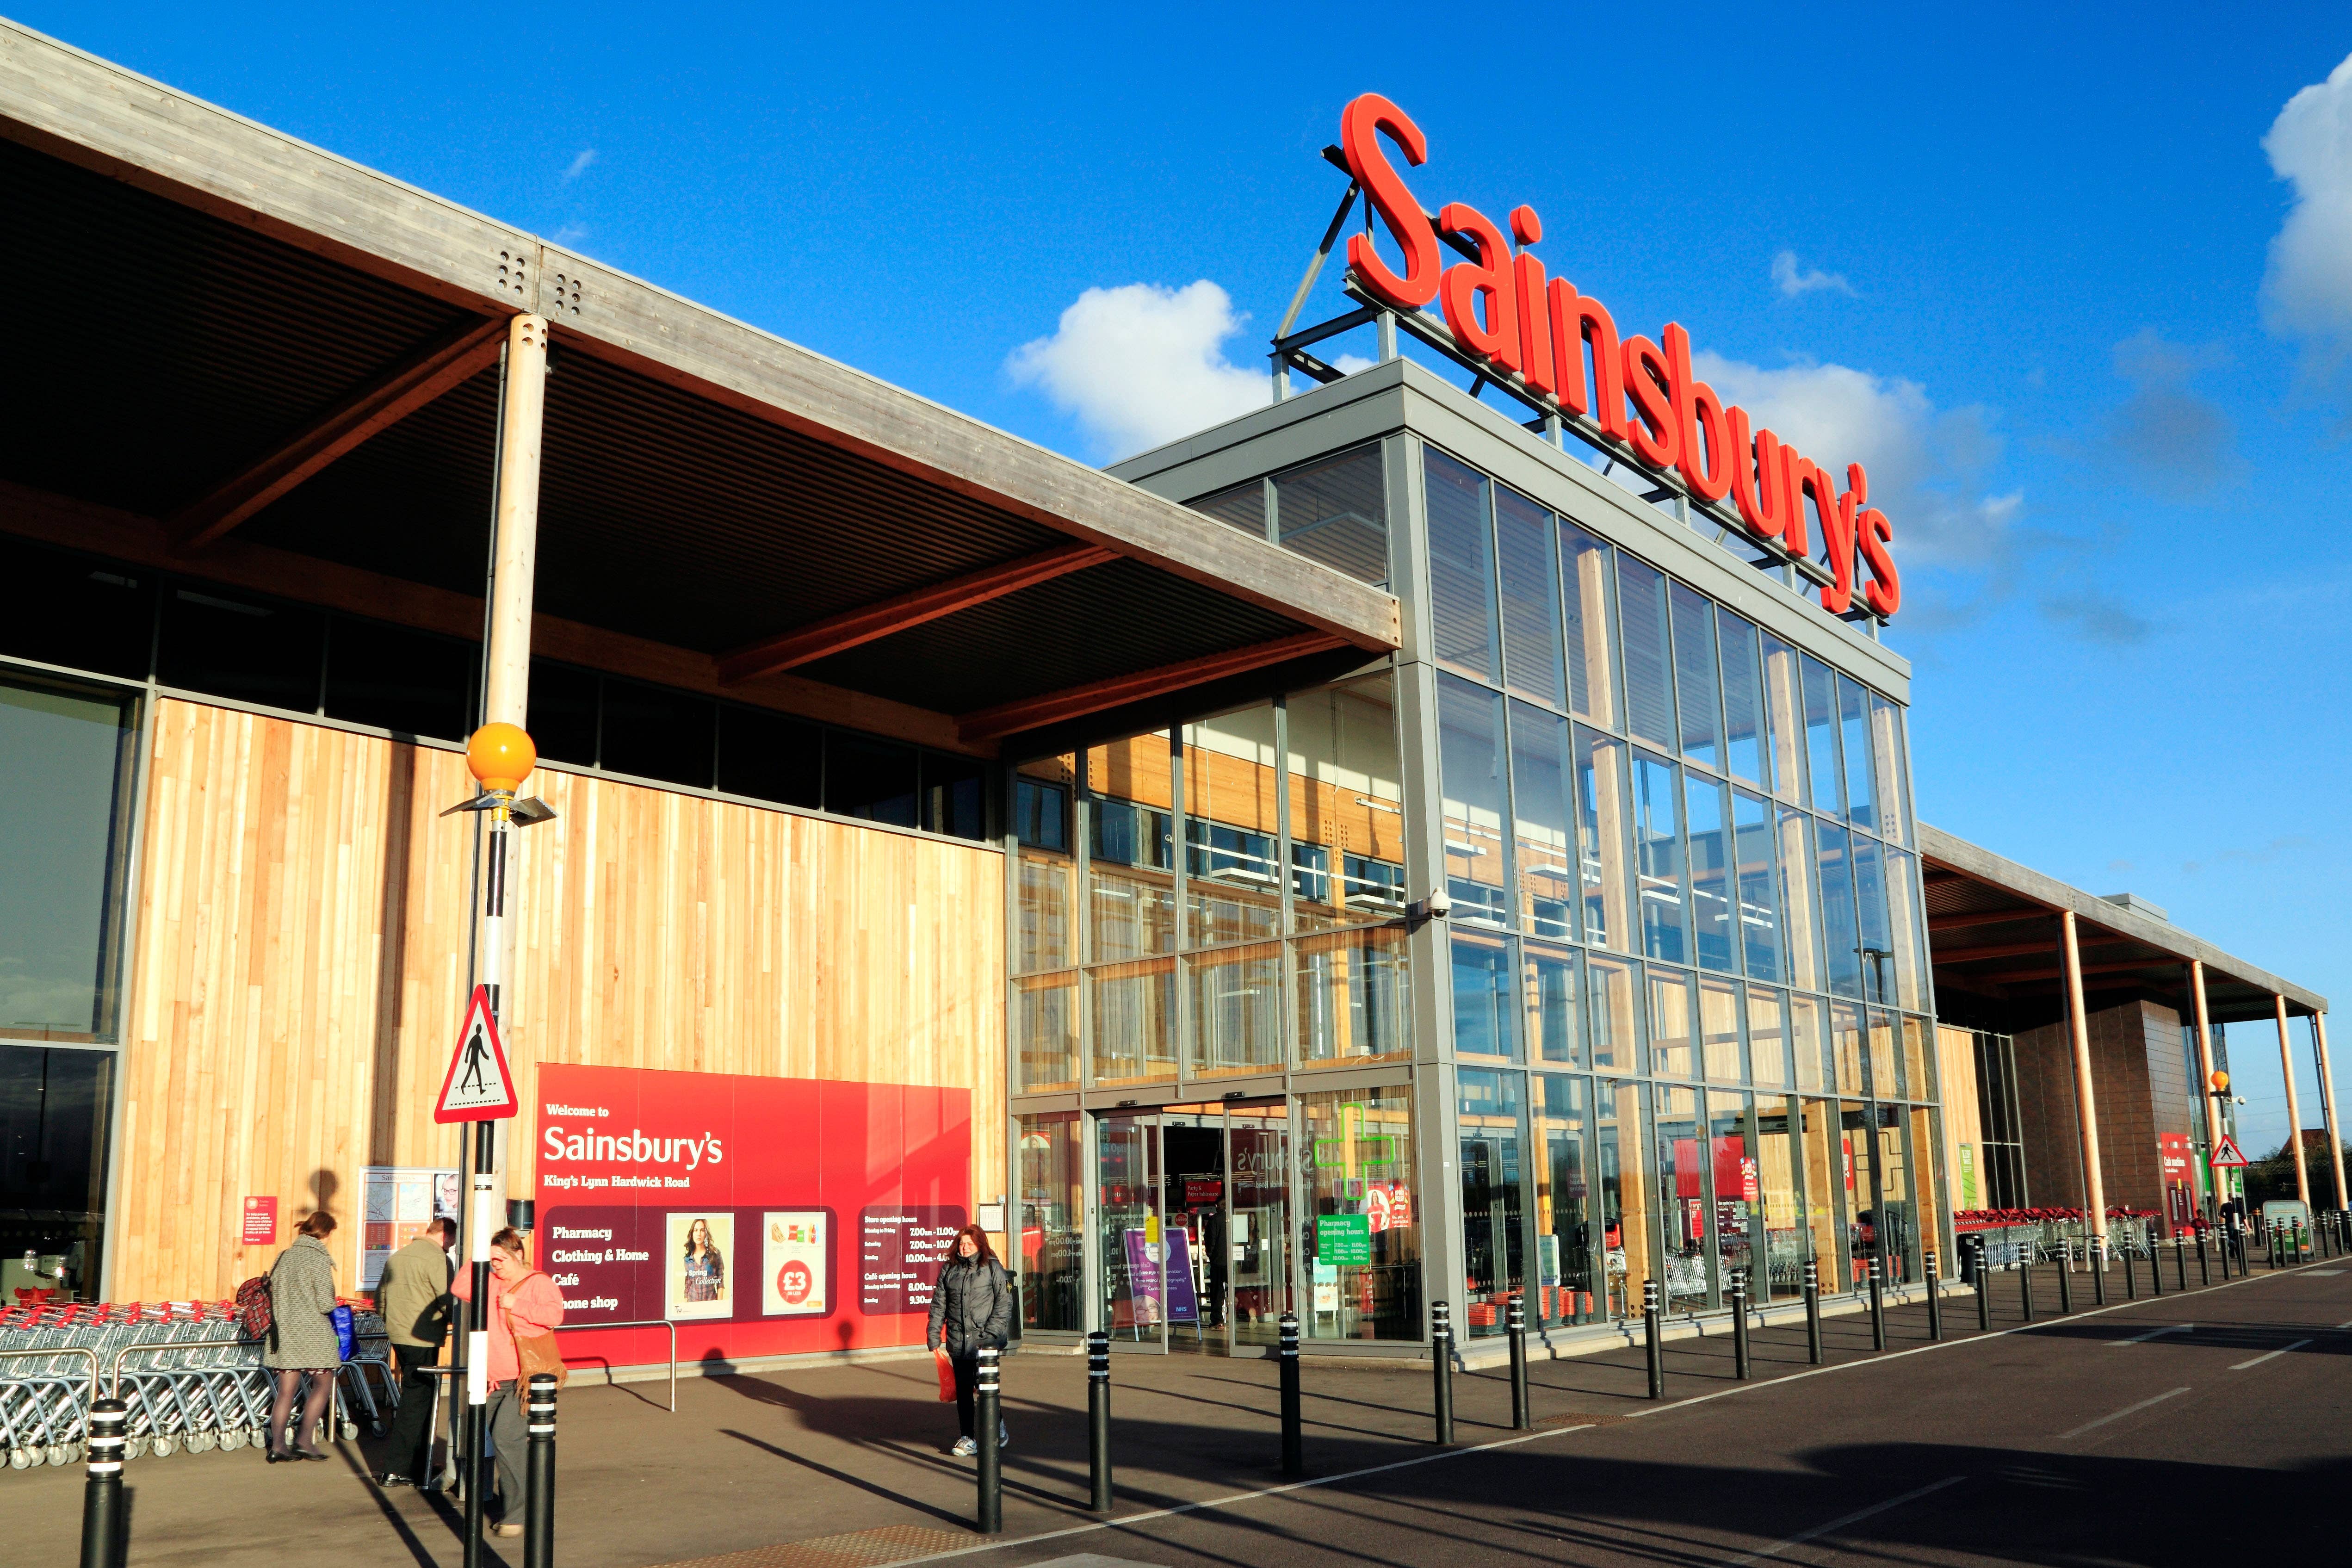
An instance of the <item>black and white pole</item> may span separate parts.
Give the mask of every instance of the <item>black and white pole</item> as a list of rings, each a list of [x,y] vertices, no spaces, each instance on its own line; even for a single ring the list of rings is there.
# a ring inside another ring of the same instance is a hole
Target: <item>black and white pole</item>
[[[2183,1292],[2187,1291],[2186,1267],[2186,1245],[2184,1239],[2177,1230],[2172,1237],[2175,1256],[2177,1285],[2178,1289]]]
[[[127,1550],[121,1474],[127,1445],[128,1406],[120,1399],[100,1399],[91,1405],[88,1424],[88,1463],[82,1521],[80,1568],[115,1568],[125,1560]]]
[[[2200,1222],[2195,1226],[2195,1235],[2200,1270],[2201,1287],[2210,1287],[2211,1281],[2205,1225]]]
[[[1991,1324],[1990,1273],[1986,1238],[1979,1234],[1971,1237],[1973,1268],[1979,1332],[1990,1331]]]
[[[1110,1451],[1110,1373],[1109,1333],[1097,1329],[1087,1335],[1089,1439],[1091,1511],[1107,1514],[1113,1509],[1113,1479]],[[1295,1357],[1296,1318],[1285,1314],[1286,1353]]]
[[[2144,1234],[2149,1262],[2152,1296],[2161,1298],[2164,1293],[2161,1274],[2160,1239],[2156,1232],[2154,1220],[2146,1222]]]
[[[485,1120],[473,1122],[474,1157],[467,1234],[471,1290],[467,1313],[463,1482],[466,1531],[463,1553],[464,1568],[479,1568],[483,1559],[483,1530],[488,1487],[488,1309],[492,1285],[490,1238],[500,1224],[494,1122]],[[494,1024],[503,1018],[503,974],[507,947],[506,875],[511,792],[508,790],[490,811],[485,846],[479,973]]]
[[[1939,1342],[1943,1339],[1940,1291],[1939,1258],[1936,1250],[1928,1249],[1924,1254],[1925,1271],[1927,1294],[1927,1298],[1928,1335],[1931,1342]]]
[[[1666,1394],[1662,1337],[1662,1317],[1659,1285],[1655,1279],[1643,1281],[1643,1314],[1649,1390],[1649,1398],[1664,1399]]]
[[[557,1383],[551,1374],[539,1372],[529,1379],[526,1407],[528,1436],[524,1555],[525,1568],[552,1568],[556,1472],[555,1448]]]
[[[1280,1409],[1282,1427],[1281,1454],[1283,1475],[1287,1479],[1304,1478],[1303,1431],[1299,1328],[1297,1313],[1286,1311],[1280,1318]]]
[[[1449,1303],[1442,1300],[1433,1303],[1432,1343],[1434,1441],[1441,1446],[1454,1443],[1454,1411],[1451,1381],[1454,1339]]]
[[[1513,1429],[1523,1431],[1532,1428],[1528,1374],[1527,1333],[1523,1300],[1515,1296],[1507,1303],[1507,1331],[1509,1354]]]
[[[2071,1241],[2062,1237],[2057,1276],[2060,1311],[2062,1315],[2071,1314],[2074,1310],[2071,1278],[2073,1271],[2073,1256]]]
[[[2034,1321],[2035,1313],[2032,1288],[2032,1243],[2028,1241],[2019,1243],[2019,1264],[2021,1303],[2022,1321],[2029,1323]]]
[[[1809,1360],[1811,1364],[1822,1364],[1825,1355],[1822,1321],[1819,1269],[1817,1259],[1809,1258],[1804,1262],[1802,1289],[1807,1328]]]
[[[2101,1234],[2092,1233],[2086,1239],[2086,1262],[2092,1279],[2095,1305],[2104,1307],[2106,1303],[2106,1258],[2105,1237]]]
[[[1741,1269],[1733,1271],[1729,1294],[1733,1317],[1733,1343],[1736,1378],[1747,1381],[1751,1375],[1751,1363],[1748,1322],[1748,1289],[1747,1270]]]
[[[999,1352],[995,1348],[982,1348],[978,1352],[974,1438],[977,1445],[977,1531],[981,1533],[997,1533],[1002,1531]]]

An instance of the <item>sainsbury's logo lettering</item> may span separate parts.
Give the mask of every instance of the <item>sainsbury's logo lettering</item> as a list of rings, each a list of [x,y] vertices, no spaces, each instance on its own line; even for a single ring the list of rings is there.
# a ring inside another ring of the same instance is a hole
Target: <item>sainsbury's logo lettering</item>
[[[650,1137],[635,1129],[625,1134],[593,1132],[568,1133],[561,1125],[551,1125],[542,1131],[543,1159],[551,1164],[568,1162],[651,1164],[682,1164],[690,1172],[706,1163],[714,1166],[723,1163],[722,1140],[706,1133],[699,1138]]]
[[[1367,232],[1349,237],[1349,271],[1365,292],[1392,309],[1416,312],[1435,300],[1456,343],[1545,403],[1590,422],[1602,439],[1657,473],[1676,472],[1694,496],[1710,503],[1730,497],[1746,529],[1801,558],[1813,551],[1805,514],[1809,496],[1832,582],[1820,584],[1820,602],[1830,614],[1846,614],[1855,595],[1856,552],[1872,578],[1860,591],[1871,614],[1890,618],[1901,605],[1901,582],[1889,550],[1895,532],[1885,514],[1869,504],[1868,478],[1860,463],[1848,463],[1843,492],[1831,471],[1800,454],[1769,429],[1751,429],[1749,416],[1694,375],[1689,335],[1678,323],[1666,324],[1658,342],[1640,335],[1622,339],[1607,308],[1564,279],[1547,279],[1544,265],[1527,249],[1542,239],[1542,221],[1525,205],[1510,213],[1510,239],[1485,215],[1459,201],[1443,206],[1433,226],[1386,153],[1384,135],[1413,167],[1427,160],[1426,138],[1404,111],[1379,94],[1364,94],[1343,110],[1341,152],[1356,181],[1402,252],[1403,271],[1390,268]],[[1443,268],[1440,230],[1466,241],[1478,258]]]

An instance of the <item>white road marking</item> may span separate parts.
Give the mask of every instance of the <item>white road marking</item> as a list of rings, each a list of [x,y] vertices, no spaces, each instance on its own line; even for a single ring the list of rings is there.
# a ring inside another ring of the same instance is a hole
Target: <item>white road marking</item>
[[[2313,1339],[2305,1338],[2272,1352],[2231,1366],[2229,1370],[2236,1371],[2249,1369],[2270,1360],[2314,1342]]]
[[[2182,1386],[2128,1406],[2091,1421],[2057,1436],[2053,1440],[2065,1440],[2073,1437],[2189,1391],[2189,1387]]]
[[[1810,1530],[1784,1539],[1763,1549],[1725,1561],[1720,1568],[1736,1568],[1774,1557],[1788,1548],[1804,1543],[1966,1479],[1965,1476],[1952,1476],[1895,1498],[1843,1516]]]
[[[2136,1336],[2110,1342],[2109,1349],[2141,1343],[2166,1335],[2183,1332],[2194,1332],[2194,1323],[2183,1323],[2158,1328]]]

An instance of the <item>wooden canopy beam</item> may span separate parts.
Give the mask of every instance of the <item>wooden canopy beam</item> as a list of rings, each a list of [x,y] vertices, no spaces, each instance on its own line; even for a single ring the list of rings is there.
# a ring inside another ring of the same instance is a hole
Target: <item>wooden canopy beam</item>
[[[1049,723],[1062,721],[1346,646],[1349,639],[1323,632],[1308,631],[1189,660],[1116,677],[960,715],[958,728],[967,742],[989,740]]]
[[[2039,905],[1996,910],[1959,911],[1944,914],[1930,914],[1927,919],[1928,930],[1933,932],[1991,924],[2011,923],[2034,919],[2055,919],[2054,912]]]
[[[783,671],[1117,558],[1117,552],[1106,546],[1075,542],[1000,563],[819,620],[719,656],[717,662],[719,682],[727,685]]]
[[[1970,983],[2011,984],[2031,982],[2049,982],[2063,979],[2065,973],[2063,967],[2000,972],[1987,974],[1972,974],[1961,977]],[[2168,955],[2147,959],[2080,965],[2079,973],[2086,975],[2133,972],[2175,965],[2179,961]]]
[[[352,450],[497,363],[508,330],[505,317],[469,322],[433,343],[404,363],[350,395],[305,429],[164,520],[167,536],[175,550],[194,550],[211,543]]]
[[[1990,944],[1972,947],[1953,947],[1933,954],[1932,962],[1937,964],[1964,963],[1982,961],[2054,952],[2059,945],[2054,938],[2042,941]],[[2084,945],[2106,945],[2122,939],[2097,932]]]

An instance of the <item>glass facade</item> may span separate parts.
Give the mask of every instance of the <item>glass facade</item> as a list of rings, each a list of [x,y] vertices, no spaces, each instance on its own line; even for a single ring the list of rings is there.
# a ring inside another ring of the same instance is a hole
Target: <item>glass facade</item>
[[[1195,1085],[1284,1133],[1292,1219],[1280,1274],[1310,1338],[1421,1341],[1427,1293],[1450,1298],[1465,1341],[1499,1332],[1514,1300],[1545,1332],[1636,1314],[1648,1279],[1678,1309],[1720,1310],[1736,1274],[1764,1301],[1796,1296],[1809,1258],[1836,1291],[1875,1253],[1895,1279],[1915,1279],[1937,1182],[1926,927],[1900,704],[1745,615],[1455,457],[1400,436],[1340,456],[1364,475],[1416,471],[1418,494],[1347,508],[1421,554],[1424,658],[1020,768],[1015,807],[1015,1093],[1066,1093],[1094,1116],[1101,1321],[1142,1343],[1206,1343],[1246,1314],[1232,1279],[1198,1262],[1186,1319],[1174,1255],[1236,1245],[1206,1206],[1208,1144],[1172,1127]],[[1286,544],[1324,468],[1308,464],[1193,503],[1222,521]],[[1416,1190],[1414,1147],[1453,1154],[1440,1190]],[[1442,921],[1407,921],[1406,904],[1436,891],[1448,904]],[[1314,1074],[1349,1067],[1370,1081],[1323,1089]],[[1185,1210],[1171,1150],[1196,1163]],[[1140,1300],[1160,1301],[1160,1327],[1137,1329]]]

